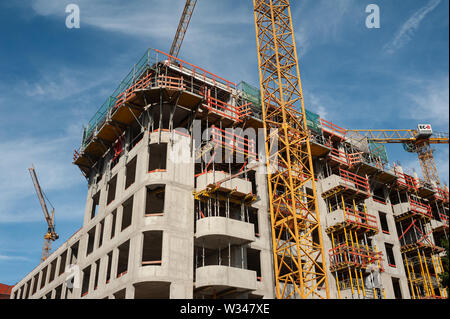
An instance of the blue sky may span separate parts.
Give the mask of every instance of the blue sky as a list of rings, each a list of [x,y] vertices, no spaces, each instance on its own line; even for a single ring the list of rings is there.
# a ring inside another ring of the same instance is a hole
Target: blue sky
[[[0,2],[0,28],[1,32],[0,65],[0,195],[0,283],[14,284],[35,267],[39,262],[46,225],[27,169],[33,162],[43,188],[56,209],[56,225],[60,238],[55,247],[59,246],[82,226],[87,184],[76,166],[72,165],[73,150],[79,147],[83,127],[149,46],[168,52],[185,2],[181,0],[25,0]],[[448,132],[449,118],[449,2],[445,0],[334,0],[291,0],[305,99],[307,108],[346,128],[415,128],[418,123],[432,123],[435,130]],[[251,1],[233,0],[199,0],[180,54],[181,58],[237,83],[242,80],[258,85],[258,77],[255,32]],[[405,153],[400,145],[391,145],[388,149],[391,160],[399,160],[403,165],[420,172],[415,154]],[[381,11],[381,29],[367,29],[365,7],[372,3],[378,4]],[[81,12],[81,29],[67,29],[65,7],[71,3],[77,4]],[[448,146],[436,146],[436,154],[441,180],[449,181],[448,159]]]

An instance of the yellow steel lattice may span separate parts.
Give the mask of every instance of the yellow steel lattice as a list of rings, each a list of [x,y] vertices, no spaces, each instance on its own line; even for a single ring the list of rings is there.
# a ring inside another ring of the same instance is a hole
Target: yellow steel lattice
[[[305,111],[289,1],[285,0],[254,0],[254,10],[258,55],[262,104],[265,131],[271,222],[277,298],[281,299],[296,298],[329,298],[329,293],[316,193],[311,151],[308,137]]]

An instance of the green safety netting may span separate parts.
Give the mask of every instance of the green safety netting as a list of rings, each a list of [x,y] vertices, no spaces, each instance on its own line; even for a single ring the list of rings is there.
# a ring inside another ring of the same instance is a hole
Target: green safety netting
[[[114,107],[117,101],[117,96],[123,92],[138,80],[143,73],[156,61],[155,56],[151,57],[151,52],[150,48],[145,54],[122,81],[116,89],[112,94],[99,109],[91,119],[88,124],[85,131],[83,143],[83,146],[86,146],[86,143],[90,138],[96,129],[100,127],[106,119],[108,113],[111,108]]]
[[[261,108],[261,94],[259,89],[251,85],[246,82],[242,81],[239,85],[243,95],[243,98],[247,100],[252,103],[255,107],[260,108]]]
[[[253,103],[255,107],[261,108],[261,94],[259,89],[251,85],[244,81],[242,81],[239,85],[243,95],[244,99],[248,100],[248,101]],[[310,111],[306,110],[306,115],[308,127],[312,130],[320,134],[322,131],[320,116]]]
[[[384,163],[388,163],[388,158],[386,149],[385,145],[377,143],[369,142],[369,150],[372,154],[372,155],[381,159]]]
[[[308,110],[305,110],[308,128],[313,131],[320,133],[322,132],[322,128],[321,124],[320,117],[319,115],[312,112]]]

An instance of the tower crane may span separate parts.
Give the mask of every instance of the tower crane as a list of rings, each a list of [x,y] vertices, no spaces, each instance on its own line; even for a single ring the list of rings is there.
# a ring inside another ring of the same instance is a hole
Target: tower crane
[[[354,132],[359,134],[367,138],[369,142],[382,144],[399,143],[403,144],[405,151],[412,153],[417,153],[422,171],[423,177],[426,182],[430,183],[434,182],[439,188],[441,185],[433,155],[432,144],[449,144],[449,137],[448,133],[443,133],[433,132],[432,126],[429,124],[419,124],[417,129],[405,130],[391,129],[393,130],[347,130],[347,133]]]
[[[171,47],[170,51],[170,55],[176,57],[178,56],[183,41],[188,27],[194,10],[197,2],[197,0],[186,0],[185,8],[184,9],[177,29],[176,34]]]
[[[259,71],[265,140],[271,223],[272,229],[272,242],[275,273],[276,295],[278,299],[307,298],[329,298],[329,291],[322,235],[314,176],[312,156],[300,75],[298,59],[289,0],[253,0],[258,56]]]
[[[48,227],[47,233],[44,236],[44,241],[42,253],[41,258],[41,263],[47,259],[50,254],[51,250],[52,242],[58,239],[59,237],[55,230],[54,222],[54,218],[55,212],[54,208],[52,207],[51,215],[49,214],[45,200],[33,165],[29,170],[34,186],[42,208]]]

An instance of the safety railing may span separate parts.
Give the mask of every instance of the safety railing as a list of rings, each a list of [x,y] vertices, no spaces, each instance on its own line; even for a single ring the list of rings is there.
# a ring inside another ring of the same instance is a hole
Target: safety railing
[[[330,158],[335,161],[348,166],[350,165],[348,156],[346,152],[333,148],[331,148],[331,150],[329,154]]]
[[[409,200],[410,204],[410,209],[413,213],[418,214],[424,215],[429,218],[433,217],[432,216],[432,210],[430,205],[422,203],[418,201],[411,199]]]
[[[211,130],[211,134],[213,143],[220,145],[225,148],[239,153],[244,154],[251,156],[256,157],[257,153],[256,152],[256,145],[255,140],[249,139],[243,137],[230,132],[226,130],[220,129],[212,125]]]
[[[448,227],[449,227],[449,217],[448,215],[439,213],[438,216],[439,214],[439,218],[442,223]]]
[[[445,201],[443,202],[448,202],[449,200],[449,192],[440,188],[437,188],[437,191],[435,196],[440,200]]]
[[[224,117],[240,122],[246,117],[252,113],[249,107],[251,103],[243,105],[239,107],[234,106],[218,99],[212,97],[208,94],[206,98],[206,103],[203,104],[207,109]]]
[[[193,76],[197,76],[201,78],[206,82],[207,79],[211,80],[215,87],[218,83],[223,85],[230,91],[237,88],[236,84],[208,71],[193,64],[187,62],[156,49],[154,51],[161,55],[157,58],[164,58],[168,64],[171,64],[179,68],[181,72],[185,72],[189,73],[189,75]]]
[[[341,138],[342,139],[344,139],[347,131],[343,128],[338,126],[331,122],[323,119],[321,117],[320,122],[321,120],[321,125],[323,130],[328,132]]]
[[[382,259],[382,252],[376,252],[369,248],[370,249],[355,246],[351,246],[346,243],[339,245],[329,251],[329,255],[331,268],[335,270],[342,268],[348,267],[365,268],[373,264],[378,264],[378,266],[383,272]]]
[[[345,181],[354,184],[354,187],[360,191],[368,193],[370,193],[368,179],[366,178],[350,172],[340,169],[339,172],[340,172],[340,176],[344,182]]]
[[[394,170],[396,175],[397,175],[397,183],[400,187],[404,187],[408,189],[417,190],[418,188],[418,186],[415,178],[410,175],[401,172],[395,167],[397,166],[394,166]]]
[[[367,212],[362,212],[349,207],[344,207],[344,212],[346,221],[359,227],[361,227],[373,230],[377,232],[378,232],[378,227],[377,218],[373,215],[365,213]]]

